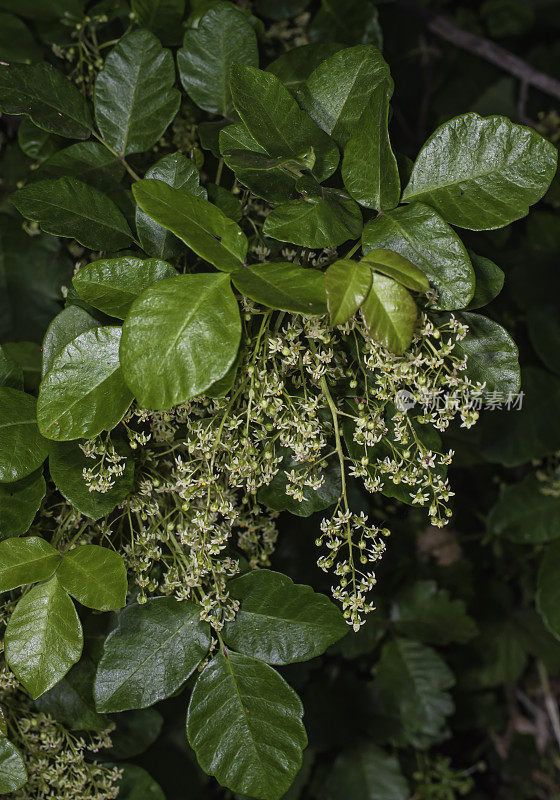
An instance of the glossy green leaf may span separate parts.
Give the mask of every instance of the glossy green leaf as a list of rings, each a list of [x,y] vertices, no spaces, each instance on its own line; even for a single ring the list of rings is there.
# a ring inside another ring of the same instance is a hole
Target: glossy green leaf
[[[121,319],[125,318],[134,300],[149,286],[163,279],[173,277],[179,273],[167,262],[157,259],[141,259],[133,257],[122,257],[114,259],[104,259],[91,262],[81,269],[74,277],[73,284],[80,296],[91,305],[109,315]]]
[[[278,240],[314,249],[338,246],[349,240],[359,237],[362,229],[362,216],[358,205],[352,200],[345,198],[336,190],[324,188],[320,196],[308,196],[278,206],[268,214],[263,227],[264,234]]]
[[[407,743],[418,749],[425,749],[442,739],[444,732],[445,718],[453,712],[453,702],[447,690],[453,686],[455,681],[453,674],[435,650],[420,643],[400,638],[396,638],[386,643],[383,648],[376,672],[376,686],[382,711],[385,715],[398,721],[402,727]]]
[[[231,192],[221,186],[212,183],[207,185],[208,199],[225,213],[229,218],[238,223],[243,219],[243,212],[240,200]]]
[[[24,116],[19,124],[17,133],[18,139],[18,143],[21,149],[27,156],[35,161],[42,161],[62,147],[66,144],[64,139],[48,132],[36,126],[29,118]]]
[[[91,544],[77,546],[64,555],[57,569],[57,577],[62,587],[73,597],[86,607],[102,611],[114,610],[122,607],[126,604],[127,581],[126,567],[122,556],[110,548]]]
[[[279,203],[291,199],[295,193],[295,185],[299,175],[283,166],[277,166],[263,170],[253,168],[249,169],[244,169],[238,166],[233,167],[234,161],[230,159],[230,154],[246,153],[250,157],[257,155],[270,160],[276,158],[282,163],[291,158],[283,155],[274,157],[268,155],[267,151],[254,139],[243,124],[229,125],[221,130],[219,137],[220,152],[226,164],[235,171],[236,179],[254,194],[272,203]]]
[[[282,459],[277,473],[269,484],[261,487],[258,492],[258,501],[269,508],[276,511],[288,511],[292,514],[301,517],[305,517],[334,505],[340,499],[341,489],[341,480],[340,467],[336,460],[331,459],[324,473],[325,479],[320,487],[316,490],[306,486],[302,500],[296,499],[285,491],[289,482],[285,473],[292,470],[308,472],[312,465],[305,463],[298,462],[288,450],[281,450]]]
[[[43,54],[42,48],[35,40],[32,32],[22,20],[12,14],[0,13],[0,60],[10,63],[14,62],[28,64],[42,60]]]
[[[412,340],[418,314],[416,303],[406,289],[394,280],[383,275],[372,273],[372,284],[369,293],[361,306],[361,313],[370,336],[393,352],[401,354],[407,349]]]
[[[121,336],[121,328],[114,326],[91,329],[83,333],[64,347],[54,360],[51,368],[42,381],[37,406],[37,418],[40,430],[47,438],[59,441],[83,438],[93,438],[104,430],[110,430],[120,422],[132,400],[132,396],[124,381],[119,361],[119,348]]]
[[[42,162],[36,174],[39,179],[44,178],[74,177],[102,191],[108,190],[115,187],[120,181],[125,171],[124,165],[118,158],[99,142],[88,141],[76,143],[56,152]]]
[[[5,114],[26,114],[38,128],[69,138],[88,139],[92,129],[92,119],[86,100],[73,83],[58,70],[44,62],[32,66],[20,64],[0,65],[0,107]]]
[[[31,536],[23,538],[10,538],[0,542],[0,593],[25,585],[45,580],[51,577],[55,571],[60,560],[60,556],[57,550],[46,541],[38,537]]]
[[[161,180],[176,189],[182,189],[195,196],[206,199],[206,190],[200,186],[200,174],[191,160],[181,153],[167,154],[146,172],[146,178]],[[140,243],[145,252],[154,258],[169,259],[185,253],[185,246],[173,233],[155,222],[143,211],[141,207],[137,205],[136,212],[136,226]]]
[[[6,387],[14,389],[23,390],[23,369],[21,365],[7,355],[6,350],[0,345],[0,387]]]
[[[340,50],[317,66],[298,95],[298,99],[308,113],[322,129],[332,136],[339,146],[345,148],[357,128],[365,109],[371,105],[378,106],[377,117],[388,113],[384,110],[385,102],[380,95],[384,90],[387,96],[387,104],[392,94],[393,84],[388,66],[379,50],[371,45],[360,45]]]
[[[78,306],[69,306],[54,318],[50,325],[45,336],[42,349],[43,353],[42,370],[43,377],[49,371],[55,358],[67,344],[86,331],[100,326],[100,322]]]
[[[520,481],[505,487],[497,502],[490,511],[487,524],[489,533],[520,543],[535,544],[560,538],[560,517],[558,513],[558,498],[544,493],[545,486],[538,478],[537,474],[531,473]]]
[[[147,30],[137,30],[125,35],[111,51],[105,60],[104,67],[97,77],[94,89],[95,118],[103,140],[121,156],[150,149],[163,134],[177,113],[180,105],[180,92],[174,88],[175,72],[171,52],[163,48],[157,38]]]
[[[166,45],[178,44],[180,40],[180,33],[182,29],[182,23],[185,12],[185,0],[131,0],[131,6],[140,25],[150,31]]]
[[[536,601],[538,610],[546,626],[556,638],[560,640],[560,547],[557,542],[547,548],[540,566],[538,576]]]
[[[82,651],[83,637],[80,621],[72,601],[60,585],[56,577],[52,577],[47,582],[36,585],[20,599],[7,625],[5,636],[5,653],[7,664],[34,700],[57,683],[79,659]]]
[[[99,711],[113,712],[147,707],[177,691],[198,666],[206,654],[210,643],[210,633],[208,624],[199,621],[200,608],[189,601],[179,601],[172,597],[150,598],[144,605],[132,604],[119,614],[117,627],[107,637],[96,677],[94,691],[96,706]]]
[[[83,476],[83,470],[91,470],[100,458],[87,458],[78,442],[50,442],[49,447],[49,469],[52,478],[61,494],[83,515],[95,520],[106,516],[125,500],[132,490],[134,475],[134,462],[131,456],[131,452],[124,442],[117,441],[113,443],[118,453],[125,458],[123,474],[111,478],[115,484],[105,492],[91,491]]]
[[[220,3],[210,8],[202,17],[196,28],[188,29],[185,34],[182,48],[178,50],[177,61],[180,79],[186,92],[198,107],[212,113],[230,117],[233,109],[230,87],[230,68],[233,63],[254,67],[258,66],[258,53],[256,33],[247,16],[242,10],[230,4]]]
[[[246,237],[237,224],[230,219],[217,207],[200,197],[196,197],[185,191],[174,188],[159,180],[147,179],[136,183],[133,188],[134,197],[141,208],[150,218],[176,235],[202,258],[224,271],[231,271],[238,268],[244,263],[248,244]]]
[[[299,107],[289,92],[275,75],[258,69],[234,64],[231,69],[231,90],[235,108],[252,137],[272,157],[280,156],[297,159],[314,148],[315,162],[312,173],[320,181],[326,179],[334,172],[338,164],[339,154],[335,144]]]
[[[165,796],[162,789],[147,771],[136,765],[126,763],[118,767],[124,771],[119,782],[119,789],[118,800],[166,800]]]
[[[27,782],[28,776],[24,760],[19,750],[6,737],[0,737],[0,794],[9,793],[17,791]]]
[[[41,435],[37,426],[36,405],[35,398],[23,392],[3,386],[0,390],[0,482],[11,482],[20,480],[36,470],[45,460],[47,453],[47,444]]]
[[[385,81],[378,84],[373,91],[352,135],[345,146],[341,170],[345,187],[354,200],[368,208],[378,210],[386,210],[394,208],[398,205],[401,191],[399,173],[396,159],[391,147],[388,130],[389,100],[389,82]]]
[[[123,326],[121,349],[121,361],[125,380],[142,406],[154,409],[170,408],[200,394],[225,374],[236,359],[241,335],[241,326],[239,309],[227,276],[218,274],[182,275],[162,281],[145,290],[133,304]]]
[[[343,797],[347,800],[409,800],[411,795],[406,780],[401,771],[398,759],[370,742],[364,742],[350,747],[339,754],[325,777],[324,794],[325,800],[339,800]]]
[[[461,600],[452,600],[447,589],[438,589],[435,580],[420,580],[398,594],[391,607],[391,621],[397,633],[414,640],[439,645],[446,645],[452,642],[464,643],[477,635],[478,629],[473,619],[466,614],[465,603]]]
[[[366,256],[362,259],[362,263],[367,264],[370,268],[391,278],[411,290],[424,293],[429,290],[429,282],[425,274],[406,258],[398,253],[384,249],[375,249],[369,251]]]
[[[467,307],[468,311],[480,308],[486,305],[499,295],[503,287],[505,276],[503,271],[491,260],[470,251],[469,254],[475,275],[475,292],[470,302]]]
[[[483,230],[500,228],[526,215],[530,206],[538,201],[546,191],[556,171],[557,149],[532,129],[515,124],[505,117],[495,116],[483,118],[472,112],[455,118],[439,127],[426,143],[417,157],[409,183],[402,194],[405,202],[419,201],[433,206],[448,223],[473,230]]]
[[[227,651],[218,653],[199,676],[192,693],[187,716],[187,736],[202,769],[215,777],[223,786],[261,800],[278,800],[289,787],[301,765],[303,749],[308,742],[302,722],[303,709],[300,699],[276,671],[264,663],[248,656]]]
[[[372,282],[372,275],[370,267],[366,264],[348,259],[341,259],[330,265],[326,271],[324,277],[330,321],[333,326],[344,324],[354,315],[369,293]]]
[[[517,393],[520,388],[520,372],[517,347],[511,336],[502,326],[490,319],[481,315],[468,312],[461,312],[456,315],[459,321],[467,325],[469,329],[465,338],[455,344],[454,353],[459,357],[467,355],[467,366],[466,375],[474,382],[486,383],[485,394],[499,391],[505,396]]]
[[[322,42],[296,47],[282,54],[266,67],[266,71],[270,72],[277,76],[291,93],[297,97],[299,92],[315,68],[325,60],[343,48],[343,45],[333,42]]]
[[[41,373],[42,357],[40,345],[34,342],[23,341],[21,342],[6,342],[3,347],[6,354],[11,361],[19,365],[22,371],[24,383],[24,391],[31,393],[35,393],[38,389],[41,378]]]
[[[83,656],[78,663],[74,665],[63,679],[36,700],[35,705],[42,713],[48,714],[66,727],[72,729],[100,732],[107,729],[110,724],[109,718],[96,712],[93,697],[93,684],[96,668],[94,661],[87,656]]]
[[[560,374],[560,311],[556,305],[545,305],[539,304],[532,307],[527,316],[527,324],[529,336],[534,349],[546,367],[557,374]]]
[[[275,262],[266,264],[245,267],[232,274],[232,280],[236,288],[243,294],[256,302],[269,307],[286,311],[311,315],[323,315],[326,311],[326,298],[323,278],[323,274],[317,270],[304,268],[290,262]]]
[[[228,583],[228,590],[231,597],[240,602],[240,608],[233,622],[226,623],[222,633],[223,640],[233,649],[272,664],[286,664],[308,660],[323,653],[329,646],[347,634],[348,627],[340,611],[325,595],[316,593],[308,586],[293,583],[286,575],[268,570],[256,570],[236,578]]]
[[[424,273],[437,290],[439,296],[435,308],[449,310],[465,307],[472,298],[475,286],[475,276],[467,251],[457,235],[434,210],[423,204],[416,203],[407,207],[403,207],[387,212],[366,224],[364,228],[362,242],[364,256],[372,249],[385,249],[393,251],[405,257]]]
[[[31,525],[46,493],[46,486],[44,478],[41,472],[35,472],[19,481],[0,485],[0,542],[7,538],[24,534]]]
[[[54,180],[43,180],[32,183],[17,191],[10,199],[24,217],[39,223],[42,230],[62,237],[73,238],[86,247],[95,250],[119,250],[129,245],[132,239],[132,234],[124,216],[112,200],[100,191],[73,177],[64,177]]]

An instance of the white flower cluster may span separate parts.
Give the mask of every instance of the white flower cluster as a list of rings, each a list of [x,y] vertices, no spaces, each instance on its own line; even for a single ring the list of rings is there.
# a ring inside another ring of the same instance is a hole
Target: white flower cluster
[[[84,480],[90,492],[105,493],[114,486],[115,478],[123,474],[126,461],[125,457],[117,452],[108,434],[80,444],[82,450],[87,458],[97,459],[96,463],[89,468],[83,468],[82,472]]]

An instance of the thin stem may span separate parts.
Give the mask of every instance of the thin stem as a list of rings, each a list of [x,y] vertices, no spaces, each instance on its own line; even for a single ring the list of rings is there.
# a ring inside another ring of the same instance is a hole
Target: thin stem
[[[93,133],[94,137],[110,151],[118,160],[122,162],[125,168],[130,175],[134,181],[140,181],[141,179],[139,175],[132,169],[126,160],[125,157],[120,155],[109,145],[94,131]]]
[[[218,165],[215,180],[215,185],[218,186],[220,185],[224,163],[224,161],[223,157],[220,157]]]

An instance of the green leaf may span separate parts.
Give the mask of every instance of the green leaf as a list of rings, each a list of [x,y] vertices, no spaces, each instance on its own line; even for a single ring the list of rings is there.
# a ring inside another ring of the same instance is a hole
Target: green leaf
[[[289,92],[275,75],[255,68],[233,64],[231,70],[231,90],[235,108],[252,137],[265,151],[271,157],[281,156],[297,160],[312,148],[315,156],[315,163],[312,172],[318,181],[324,180],[334,172],[338,164],[339,154],[335,144],[299,107]]]
[[[438,291],[439,296],[435,308],[443,310],[451,310],[465,307],[473,297],[475,285],[475,275],[466,250],[458,236],[433,209],[419,203],[415,203],[407,207],[403,207],[387,212],[366,224],[364,228],[362,241],[363,251],[366,256],[370,250],[382,248],[393,251],[405,257],[425,274]]]
[[[43,352],[42,375],[45,376],[52,366],[55,358],[65,346],[87,330],[100,327],[101,323],[79,306],[69,306],[54,318],[48,329],[43,342]]]
[[[156,259],[141,259],[134,257],[122,257],[114,259],[104,259],[91,262],[81,269],[74,277],[73,284],[79,295],[88,303],[109,315],[121,319],[125,318],[133,302],[144,289],[163,279],[173,277],[179,273],[167,262]]]
[[[17,135],[20,148],[30,158],[36,161],[41,161],[51,155],[66,143],[63,139],[38,127],[27,117],[23,117],[18,127]]]
[[[453,119],[439,127],[424,145],[415,162],[410,180],[403,193],[403,202],[420,201],[433,206],[446,221],[456,226],[473,230],[488,230],[502,227],[526,215],[530,206],[538,201],[545,193],[555,174],[557,159],[557,149],[533,130],[513,123],[505,117],[495,116],[483,118],[474,113],[468,113]]]
[[[29,184],[12,195],[11,200],[21,214],[28,219],[39,223],[42,230],[63,237],[74,238],[85,247],[95,250],[117,250],[128,246],[133,238],[129,227],[124,216],[114,203],[105,194],[73,177],[63,177],[55,180],[44,180]]]
[[[356,312],[370,291],[372,280],[372,273],[368,265],[348,259],[341,259],[330,265],[325,273],[324,280],[331,325],[341,325],[348,321]]]
[[[424,293],[429,290],[429,282],[425,274],[406,258],[393,251],[384,249],[375,249],[369,251],[367,255],[362,259],[362,263],[367,264],[370,268],[391,278],[411,290]]]
[[[228,583],[228,591],[233,599],[240,601],[240,608],[234,621],[226,623],[222,633],[223,640],[233,649],[272,664],[287,664],[311,659],[321,654],[332,644],[347,634],[348,627],[341,612],[325,595],[316,593],[308,586],[293,583],[288,576],[268,570],[256,570],[236,578]]]
[[[133,758],[144,752],[156,742],[161,733],[164,721],[162,715],[156,710],[152,708],[142,709],[122,712],[112,718],[116,725],[116,729],[111,734],[112,748],[105,754],[110,758],[114,758],[119,760]]]
[[[93,684],[96,667],[94,662],[89,657],[82,657],[79,662],[72,667],[65,677],[52,688],[35,701],[35,706],[43,713],[48,714],[66,727],[72,729],[100,732],[107,729],[110,724],[109,718],[96,712],[93,697]]]
[[[113,712],[147,707],[177,691],[198,666],[206,654],[210,643],[210,633],[208,624],[199,621],[200,608],[189,601],[179,601],[172,597],[151,598],[144,605],[132,604],[119,613],[117,626],[107,637],[95,681],[94,693],[97,710],[107,712]]]
[[[372,743],[364,742],[340,752],[325,778],[324,795],[325,800],[382,800],[408,800],[410,793],[406,780],[401,771],[398,759],[395,755],[391,755]]]
[[[163,134],[178,112],[180,101],[180,92],[174,88],[175,72],[171,52],[163,48],[156,37],[147,30],[137,30],[124,36],[108,55],[95,83],[94,92],[95,117],[100,132],[105,142],[122,156],[150,149]]]
[[[64,555],[57,569],[57,576],[61,586],[73,597],[86,607],[101,611],[107,611],[121,608],[126,604],[127,582],[126,568],[122,555],[108,548],[89,544],[78,546]]]
[[[243,212],[240,200],[229,191],[221,186],[212,183],[207,185],[208,199],[225,213],[229,218],[238,223],[243,219]]]
[[[512,402],[510,410],[504,413],[490,412],[482,419],[481,452],[487,460],[500,463],[509,467],[518,466],[528,461],[538,460],[560,449],[560,418],[558,411],[560,400],[560,380],[556,376],[534,367],[527,367],[522,371],[521,382],[523,394],[519,397],[520,403]],[[502,407],[506,408],[507,396],[502,396]]]
[[[321,486],[317,489],[305,487],[303,500],[297,500],[286,492],[288,481],[286,471],[308,472],[313,465],[298,462],[287,449],[283,449],[279,452],[283,457],[280,463],[278,472],[269,484],[260,488],[258,492],[258,501],[274,511],[287,511],[299,517],[305,517],[334,505],[339,500],[341,492],[341,480],[340,467],[336,460],[331,460],[324,472],[325,479]]]
[[[468,311],[480,308],[488,304],[499,295],[503,287],[505,277],[504,273],[494,262],[489,259],[469,251],[470,260],[474,269],[475,277],[475,292],[470,302],[467,307]]]
[[[146,172],[146,178],[161,180],[176,189],[182,189],[195,196],[206,199],[206,190],[200,186],[200,175],[192,160],[180,153],[174,153],[163,157]],[[136,211],[136,227],[140,243],[145,252],[154,258],[169,259],[183,254],[185,250],[184,244],[172,233],[152,220],[138,205]]]
[[[3,387],[0,391],[0,482],[12,482],[20,480],[36,470],[45,460],[47,453],[47,444],[41,435],[37,426],[36,405],[35,398],[25,393],[11,388]]]
[[[21,788],[28,780],[28,775],[24,760],[19,750],[5,737],[0,737],[0,792],[1,794],[14,792]]]
[[[114,326],[89,329],[64,347],[54,360],[51,368],[41,383],[37,407],[37,418],[40,430],[48,438],[56,441],[95,437],[104,430],[110,430],[120,422],[132,400],[132,395],[125,384],[119,362],[119,348],[121,337],[121,328]]]
[[[30,584],[50,578],[55,571],[60,560],[60,556],[57,550],[43,539],[33,536],[24,538],[10,538],[0,542],[0,593],[8,591],[24,585]]]
[[[467,355],[467,367],[466,374],[472,382],[486,382],[485,393],[487,394],[498,391],[505,395],[518,393],[520,386],[520,372],[517,346],[508,332],[497,323],[486,317],[468,312],[461,312],[455,315],[460,322],[467,325],[469,330],[465,338],[455,344],[454,354],[459,357]]]
[[[133,304],[123,326],[121,349],[121,361],[125,380],[143,407],[154,409],[170,408],[200,394],[225,374],[236,359],[241,336],[241,326],[239,309],[227,276],[218,274],[181,275],[161,281],[144,291]]]
[[[19,364],[22,370],[24,382],[24,390],[31,393],[37,391],[41,378],[41,371],[42,357],[40,345],[34,342],[22,341],[24,342],[6,342],[4,345],[4,351],[11,361]]]
[[[560,640],[560,546],[557,542],[547,548],[539,569],[536,600],[538,610],[546,626],[556,638]]]
[[[199,676],[192,693],[187,716],[187,736],[202,769],[216,778],[222,786],[261,800],[277,800],[287,791],[302,763],[301,752],[308,742],[302,722],[303,709],[300,699],[277,672],[263,662],[244,655],[227,651],[218,653]]]
[[[112,153],[100,143],[92,141],[76,143],[56,152],[42,162],[36,174],[39,179],[44,178],[74,177],[102,191],[110,190],[120,182],[125,170],[124,164]]]
[[[118,800],[166,800],[165,796],[161,788],[147,771],[136,765],[127,763],[118,766],[124,771],[119,783],[119,789]]]
[[[291,199],[294,195],[296,182],[299,175],[283,166],[277,166],[271,169],[264,170],[254,169],[243,169],[238,166],[233,167],[234,161],[230,160],[230,154],[237,154],[244,152],[251,157],[258,155],[270,160],[275,158],[285,165],[287,161],[295,161],[283,155],[274,157],[268,155],[267,151],[254,139],[243,124],[229,125],[220,131],[219,138],[220,152],[227,166],[234,169],[237,180],[249,189],[255,195],[273,203],[279,203]]]
[[[359,237],[362,229],[362,216],[358,205],[352,200],[345,198],[336,190],[321,187],[321,196],[308,196],[278,206],[268,214],[263,227],[263,234],[275,239],[314,249],[338,246],[348,240]]]
[[[445,718],[453,712],[453,702],[447,690],[456,683],[453,674],[435,650],[417,642],[397,638],[386,643],[383,648],[377,668],[375,684],[377,688],[381,709],[385,715],[398,721],[403,730],[405,742],[416,748],[423,750],[442,740],[444,734]]]
[[[88,139],[92,129],[92,119],[86,100],[73,83],[60,72],[49,64],[43,62],[33,66],[13,64],[9,65],[0,65],[0,107],[5,114],[25,114],[39,127],[52,133],[69,138]]]
[[[545,486],[534,472],[521,480],[506,487],[497,502],[490,511],[487,524],[489,533],[495,536],[502,536],[509,540],[521,543],[535,544],[560,538],[560,517],[558,513],[558,498],[544,493]]]
[[[35,40],[33,34],[23,21],[12,14],[0,13],[0,60],[10,63],[14,62],[23,63],[34,63],[42,60],[43,50]]]
[[[385,102],[381,100],[381,93],[385,91],[387,98],[387,105],[392,94],[393,84],[388,66],[378,49],[371,45],[360,45],[340,50],[317,66],[300,92],[298,98],[303,107],[321,128],[333,137],[340,147],[345,148],[357,128],[365,108],[374,105],[384,108]],[[386,113],[384,110],[377,110],[377,117]]]
[[[139,206],[153,220],[176,235],[190,247],[198,255],[223,271],[231,271],[238,268],[244,263],[248,244],[247,239],[237,224],[230,219],[216,206],[201,198],[179,189],[174,188],[159,180],[146,179],[136,183],[133,187],[134,196]]]
[[[560,310],[554,305],[537,304],[531,308],[527,316],[527,325],[530,339],[534,349],[546,367],[557,374],[560,374]]]
[[[325,60],[341,49],[343,45],[333,42],[321,42],[293,48],[282,54],[266,67],[266,71],[276,75],[291,93],[296,97],[315,68]]]
[[[180,40],[180,33],[185,12],[185,0],[131,0],[131,7],[140,25],[146,28],[165,44],[170,45],[178,44]]]
[[[233,107],[230,86],[230,68],[233,63],[241,65],[257,67],[259,59],[256,34],[246,13],[230,4],[220,3],[210,8],[203,16],[196,28],[188,29],[184,35],[183,46],[177,53],[177,64],[181,81],[186,92],[198,107],[212,113],[231,117]]]
[[[44,478],[41,472],[35,472],[19,481],[6,484],[0,484],[0,542],[7,538],[24,534],[31,525],[46,493],[46,486]]]
[[[23,367],[16,361],[9,358],[4,348],[0,346],[0,387],[6,387],[21,390],[23,390]]]
[[[376,86],[345,148],[341,170],[344,184],[350,195],[363,206],[380,211],[395,208],[399,203],[401,187],[397,162],[391,147],[388,130],[389,100],[390,87],[387,80]]]
[[[8,665],[33,698],[35,699],[56,684],[80,658],[83,642],[82,628],[73,602],[62,588],[55,576],[46,582],[36,585],[20,599],[7,625],[5,636],[5,654]]]
[[[95,467],[97,459],[87,458],[78,442],[50,442],[49,447],[49,469],[52,478],[61,494],[83,515],[95,520],[101,519],[122,503],[131,492],[134,479],[134,461],[131,456],[131,451],[124,442],[117,441],[113,443],[118,454],[125,458],[123,474],[112,477],[114,485],[105,492],[91,491],[83,478],[83,471]]]
[[[431,580],[421,580],[399,593],[391,607],[391,621],[397,633],[414,640],[437,645],[446,645],[452,642],[464,643],[477,635],[478,629],[473,619],[466,614],[465,605],[462,600],[451,600],[447,589],[438,589],[436,582]]]
[[[240,292],[254,301],[271,308],[310,315],[323,315],[326,311],[326,298],[322,273],[317,270],[304,268],[290,262],[275,262],[266,264],[245,267],[233,273],[232,280],[235,286]]]
[[[382,43],[382,34],[378,19],[378,10],[370,0],[347,0],[342,4],[336,0],[321,0],[321,7],[309,26],[309,37],[312,42],[321,41],[328,41],[343,42],[347,44],[372,43],[381,49]]]
[[[372,273],[372,284],[368,295],[361,305],[361,312],[369,334],[374,339],[393,352],[400,355],[405,352],[412,340],[418,313],[416,303],[406,289],[394,280],[383,275]]]

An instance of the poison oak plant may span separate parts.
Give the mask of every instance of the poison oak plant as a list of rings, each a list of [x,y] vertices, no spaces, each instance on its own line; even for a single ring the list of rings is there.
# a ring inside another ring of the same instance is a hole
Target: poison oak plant
[[[397,759],[378,745],[410,745],[421,752],[444,738],[454,674],[431,645],[469,642],[478,632],[463,603],[426,578],[396,592],[376,623],[376,564],[387,550],[396,505],[422,508],[410,518],[442,529],[451,516],[452,488],[446,474],[455,454],[446,433],[476,423],[480,409],[499,393],[510,409],[521,401],[517,346],[505,328],[478,311],[500,293],[505,275],[485,254],[466,249],[461,232],[498,230],[523,217],[547,191],[556,172],[557,148],[534,130],[502,117],[463,113],[438,126],[412,161],[394,153],[388,132],[393,83],[373,5],[348,3],[348,14],[365,29],[362,43],[348,42],[343,18],[325,1],[310,25],[311,44],[291,47],[276,58],[278,41],[300,36],[303,28],[266,29],[259,16],[299,14],[306,2],[236,4],[194,1],[188,16],[179,2],[134,2],[132,17],[117,4],[100,3],[84,13],[79,1],[37,18],[2,14],[14,32],[10,55],[0,67],[0,108],[18,128],[19,147],[35,162],[2,210],[9,222],[5,244],[31,260],[37,273],[56,255],[66,303],[60,311],[55,296],[39,302],[33,323],[44,337],[40,362],[16,314],[0,358],[0,583],[4,647],[0,687],[0,791],[21,798],[163,797],[143,769],[113,763],[140,752],[118,741],[122,724],[138,730],[161,723],[146,710],[169,697],[187,712],[186,736],[201,769],[233,792],[264,800],[283,797],[300,771],[307,742],[302,701],[278,669],[330,652],[361,654],[382,642],[375,690],[381,715],[394,725],[382,741],[360,743],[354,752],[403,799],[409,792]],[[302,533],[313,540],[333,599],[271,567],[281,511],[296,521],[320,512],[320,525]],[[418,764],[418,793],[435,782],[465,792],[471,782],[442,759]],[[558,551],[548,550],[543,562],[539,605],[547,625],[558,632],[558,613],[548,585],[557,573]],[[345,754],[336,761],[329,781],[345,797]],[[547,462],[545,502],[558,495],[555,462]],[[23,283],[42,279],[26,266],[18,278]],[[118,612],[104,622],[85,610]]]

